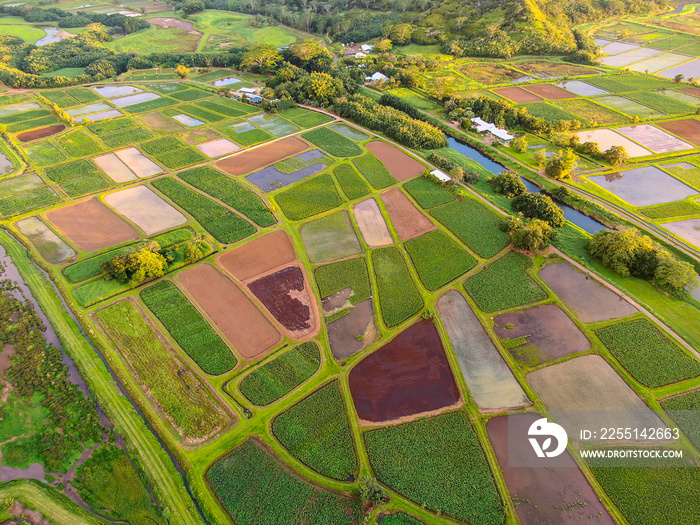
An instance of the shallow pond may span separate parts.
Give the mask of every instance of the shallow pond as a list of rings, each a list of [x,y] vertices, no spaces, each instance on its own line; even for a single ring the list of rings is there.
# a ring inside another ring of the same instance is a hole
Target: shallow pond
[[[139,88],[132,86],[101,86],[99,87],[93,87],[92,89],[102,96],[106,98],[112,98],[130,95],[143,92],[143,90]]]
[[[697,193],[697,191],[653,166],[649,166],[609,174],[590,177],[587,179],[634,206],[648,206],[680,200]]]
[[[194,127],[199,126],[204,124],[204,122],[188,115],[183,114],[179,114],[172,117],[175,120],[186,126],[190,127]]]
[[[233,77],[229,77],[223,79],[217,80],[212,83],[214,87],[219,87],[234,84],[240,82],[240,79]]]

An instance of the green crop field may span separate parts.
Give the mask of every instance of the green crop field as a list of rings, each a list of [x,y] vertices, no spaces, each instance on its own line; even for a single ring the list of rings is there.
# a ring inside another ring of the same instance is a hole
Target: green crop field
[[[422,208],[426,209],[435,207],[453,201],[454,197],[451,193],[440,186],[424,177],[420,177],[404,184],[405,189]]]
[[[175,92],[169,95],[174,98],[180,101],[191,101],[198,100],[204,98],[210,97],[211,93],[202,90],[190,88],[190,89]]]
[[[465,288],[481,310],[488,313],[545,299],[547,295],[526,272],[532,265],[531,259],[523,254],[515,252],[510,252],[489,266],[469,278],[465,283]]]
[[[53,165],[65,160],[65,155],[58,150],[54,145],[48,142],[42,142],[26,147],[27,154],[32,162],[41,167]]]
[[[389,247],[372,250],[372,262],[377,284],[377,293],[383,320],[388,327],[395,327],[421,310],[424,305],[424,301],[416,288],[401,252],[396,247]]]
[[[190,115],[205,122],[214,123],[219,122],[225,120],[225,116],[209,111],[195,105],[181,105],[175,110],[179,113],[185,113]]]
[[[63,135],[62,135],[55,140],[73,157],[82,157],[90,155],[94,155],[100,153],[103,149],[99,144],[86,133],[80,130],[76,130]]]
[[[386,515],[382,516],[379,522],[380,525],[422,525],[422,522],[404,513],[395,513],[397,514]]]
[[[700,190],[700,167],[693,167],[688,169],[680,166],[666,166],[661,166],[661,167],[679,179],[693,187]]]
[[[137,125],[133,118],[125,117],[114,119],[109,119],[92,123],[87,126],[89,130],[99,136],[111,134],[120,131],[126,130],[137,126]]]
[[[205,156],[195,149],[188,147],[183,148],[159,155],[155,158],[167,168],[174,170],[179,169],[203,162],[207,160]]]
[[[243,185],[208,166],[204,166],[177,174],[184,181],[218,199],[240,212],[261,227],[266,227],[275,224],[277,220],[259,196]]]
[[[313,342],[306,342],[285,353],[252,372],[241,381],[239,385],[240,392],[255,405],[261,406],[268,405],[283,397],[296,388],[313,375],[319,369],[321,357],[318,345]]]
[[[324,298],[345,288],[349,287],[353,289],[353,294],[349,299],[354,304],[367,299],[371,296],[371,289],[367,266],[364,258],[362,257],[342,261],[318,267],[314,272],[315,277],[318,285],[321,297]]]
[[[326,127],[311,130],[301,135],[303,138],[334,156],[342,158],[353,157],[362,154],[362,149],[350,139]]]
[[[207,472],[207,477],[225,508],[239,525],[256,525],[260,523],[259,517],[264,516],[266,525],[287,525],[293,523],[303,523],[309,525],[350,525],[361,521],[362,511],[360,504],[355,500],[319,488],[297,477],[284,466],[269,452],[253,439],[248,439],[240,446],[219,459]]]
[[[159,109],[174,105],[178,103],[178,101],[171,99],[167,97],[163,97],[149,101],[144,102],[123,108],[130,113],[140,113],[157,109]]]
[[[627,93],[625,97],[639,103],[650,107],[668,115],[676,114],[695,113],[696,107],[663,95],[658,93],[645,91]]]
[[[152,137],[151,133],[140,127],[131,128],[101,137],[102,141],[110,148],[118,148],[131,145],[139,142],[148,140]]]
[[[499,217],[485,206],[471,197],[440,206],[431,210],[431,215],[443,224],[457,237],[481,257],[490,258],[510,243],[510,237],[498,229]]]
[[[635,91],[636,88],[617,80],[613,77],[601,77],[587,77],[584,82],[608,91],[612,93],[619,93]]]
[[[688,355],[662,333],[648,320],[640,319],[610,326],[599,330],[595,333],[613,355],[632,376],[643,384],[653,388],[690,378],[700,376],[700,361]]]
[[[0,199],[0,216],[8,216],[26,212],[50,205],[62,200],[51,188],[43,187],[34,190],[10,196]]]
[[[693,390],[688,392],[673,396],[662,400],[660,404],[672,420],[676,422],[685,436],[691,441],[696,448],[700,446],[700,421],[696,416],[698,410],[700,410],[700,390]]]
[[[534,102],[521,105],[532,115],[543,119],[550,123],[555,124],[561,120],[566,120],[571,121],[578,120],[584,126],[589,125],[589,122],[585,119],[563,110],[557,106],[544,102]]]
[[[230,370],[235,366],[237,361],[230,350],[215,331],[177,287],[170,281],[164,280],[141,291],[140,295],[143,301],[185,352],[208,374],[219,375]]]
[[[81,104],[86,104],[97,101],[101,98],[92,89],[86,88],[72,87],[74,88],[67,88],[65,92],[74,98]]]
[[[331,121],[332,118],[322,113],[301,108],[291,108],[281,112],[280,115],[296,124],[304,129],[317,126]]]
[[[241,133],[237,133],[234,128],[227,124],[216,129],[238,144],[245,147],[253,145],[271,139],[272,135],[266,131],[257,128],[247,131]]]
[[[231,211],[212,200],[196,192],[185,185],[169,177],[152,182],[153,186],[164,194],[191,215],[211,234],[221,243],[235,243],[255,233],[255,228],[249,223]]]
[[[59,106],[61,108],[66,108],[74,106],[80,104],[77,100],[69,95],[63,91],[44,91],[39,94]]]
[[[392,176],[382,163],[373,155],[369,154],[354,160],[353,163],[355,166],[370,184],[374,189],[383,189],[396,183],[396,179]]]
[[[109,188],[111,185],[99,172],[97,168],[87,160],[83,159],[51,167],[46,170],[46,174],[48,178],[58,183],[63,190],[71,197],[77,197]]]
[[[595,103],[594,101],[586,99],[576,99],[572,100],[561,100],[552,102],[565,110],[578,116],[583,119],[600,124],[608,124],[622,122],[627,122],[631,119],[625,115],[612,110]]]
[[[171,350],[162,343],[153,329],[146,321],[141,311],[130,300],[122,300],[100,311],[96,314],[106,334],[111,338],[122,358],[130,367],[148,393],[148,398],[172,420],[173,424],[185,439],[202,439],[225,428],[230,423],[222,410],[216,404],[210,391],[203,387],[201,380],[188,369],[184,363],[175,358]],[[177,382],[172,379],[178,377]]]
[[[45,126],[60,124],[56,117],[52,115],[48,115],[37,119],[14,123],[7,126],[7,131],[14,133],[19,133],[28,130]]]
[[[37,110],[32,110],[8,115],[0,117],[0,124],[10,124],[32,120],[41,117],[49,116],[50,112],[45,109],[35,109]]]
[[[170,152],[185,147],[185,143],[175,136],[168,136],[166,137],[160,138],[140,145],[144,152],[151,155],[156,156],[168,154]]]
[[[275,418],[272,423],[272,431],[275,436],[291,455],[314,470],[328,477],[342,481],[346,480],[355,475],[358,465],[347,415],[347,411],[337,381],[333,381],[316,391]]]
[[[371,466],[381,482],[416,502],[433,510],[476,525],[494,525],[503,523],[505,518],[496,486],[485,455],[466,414],[460,411],[370,431],[364,435]]]
[[[370,193],[370,189],[365,182],[349,164],[341,164],[335,168],[333,172],[343,192],[349,200],[354,200],[365,196]]]
[[[455,241],[444,232],[437,230],[425,234],[417,238],[405,242],[405,248],[415,268],[424,287],[432,292],[467,272],[476,265],[476,260],[469,254]]]
[[[213,111],[229,117],[238,117],[246,114],[241,110],[219,102],[210,100],[204,100],[196,103],[196,105],[207,110]]]
[[[281,192],[275,196],[280,208],[287,217],[292,220],[301,220],[339,206],[343,201],[336,189],[330,174],[324,174],[296,184],[291,188]]]
[[[649,208],[640,209],[639,212],[648,217],[654,219],[659,219],[689,215],[700,214],[700,206],[694,201],[681,201],[673,203],[664,204]]]

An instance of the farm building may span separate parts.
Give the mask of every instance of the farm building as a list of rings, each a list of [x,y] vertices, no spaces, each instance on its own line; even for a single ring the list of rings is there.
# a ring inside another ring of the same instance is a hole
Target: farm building
[[[442,182],[450,182],[451,178],[442,171],[438,169],[434,169],[436,170],[431,171],[431,175],[432,175]]]
[[[471,119],[472,123],[478,133],[490,133],[499,139],[505,142],[508,142],[515,138],[513,135],[509,134],[507,130],[496,127],[494,124],[486,122],[480,118],[476,117]]]
[[[387,81],[388,77],[380,72],[376,72],[372,75],[367,77],[365,77],[365,82],[370,83],[383,81]]]

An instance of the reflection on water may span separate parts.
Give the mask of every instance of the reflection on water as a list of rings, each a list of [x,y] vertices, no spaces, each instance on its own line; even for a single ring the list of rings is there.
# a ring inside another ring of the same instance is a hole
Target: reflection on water
[[[36,42],[36,46],[42,46],[47,44],[61,41],[64,37],[58,34],[62,32],[61,29],[53,27],[46,27],[42,28],[46,33],[46,36],[43,37]]]

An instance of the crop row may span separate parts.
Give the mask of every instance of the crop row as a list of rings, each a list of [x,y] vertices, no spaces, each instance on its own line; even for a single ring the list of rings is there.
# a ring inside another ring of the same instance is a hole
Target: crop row
[[[398,248],[394,247],[376,249],[372,253],[372,262],[377,284],[377,292],[380,308],[384,322],[389,327],[396,326],[421,310],[424,305],[423,299],[416,288],[405,261]]]
[[[336,189],[330,174],[323,174],[295,185],[291,188],[282,192],[276,196],[277,202],[284,213],[290,220],[300,220],[339,206],[343,201]]]
[[[349,200],[354,200],[365,196],[370,193],[370,190],[366,183],[358,174],[350,164],[342,164],[335,168],[333,172],[344,193]]]
[[[358,156],[362,153],[362,148],[348,138],[326,127],[311,130],[301,135],[302,137],[327,152],[336,157],[343,158]]]
[[[476,265],[476,260],[448,235],[444,231],[436,230],[405,242],[405,248],[417,272],[422,283],[426,289],[432,291],[437,289],[467,272]]]
[[[374,189],[383,189],[396,183],[396,179],[392,176],[383,164],[374,156],[370,154],[365,155],[352,161],[354,165],[370,184]]]

